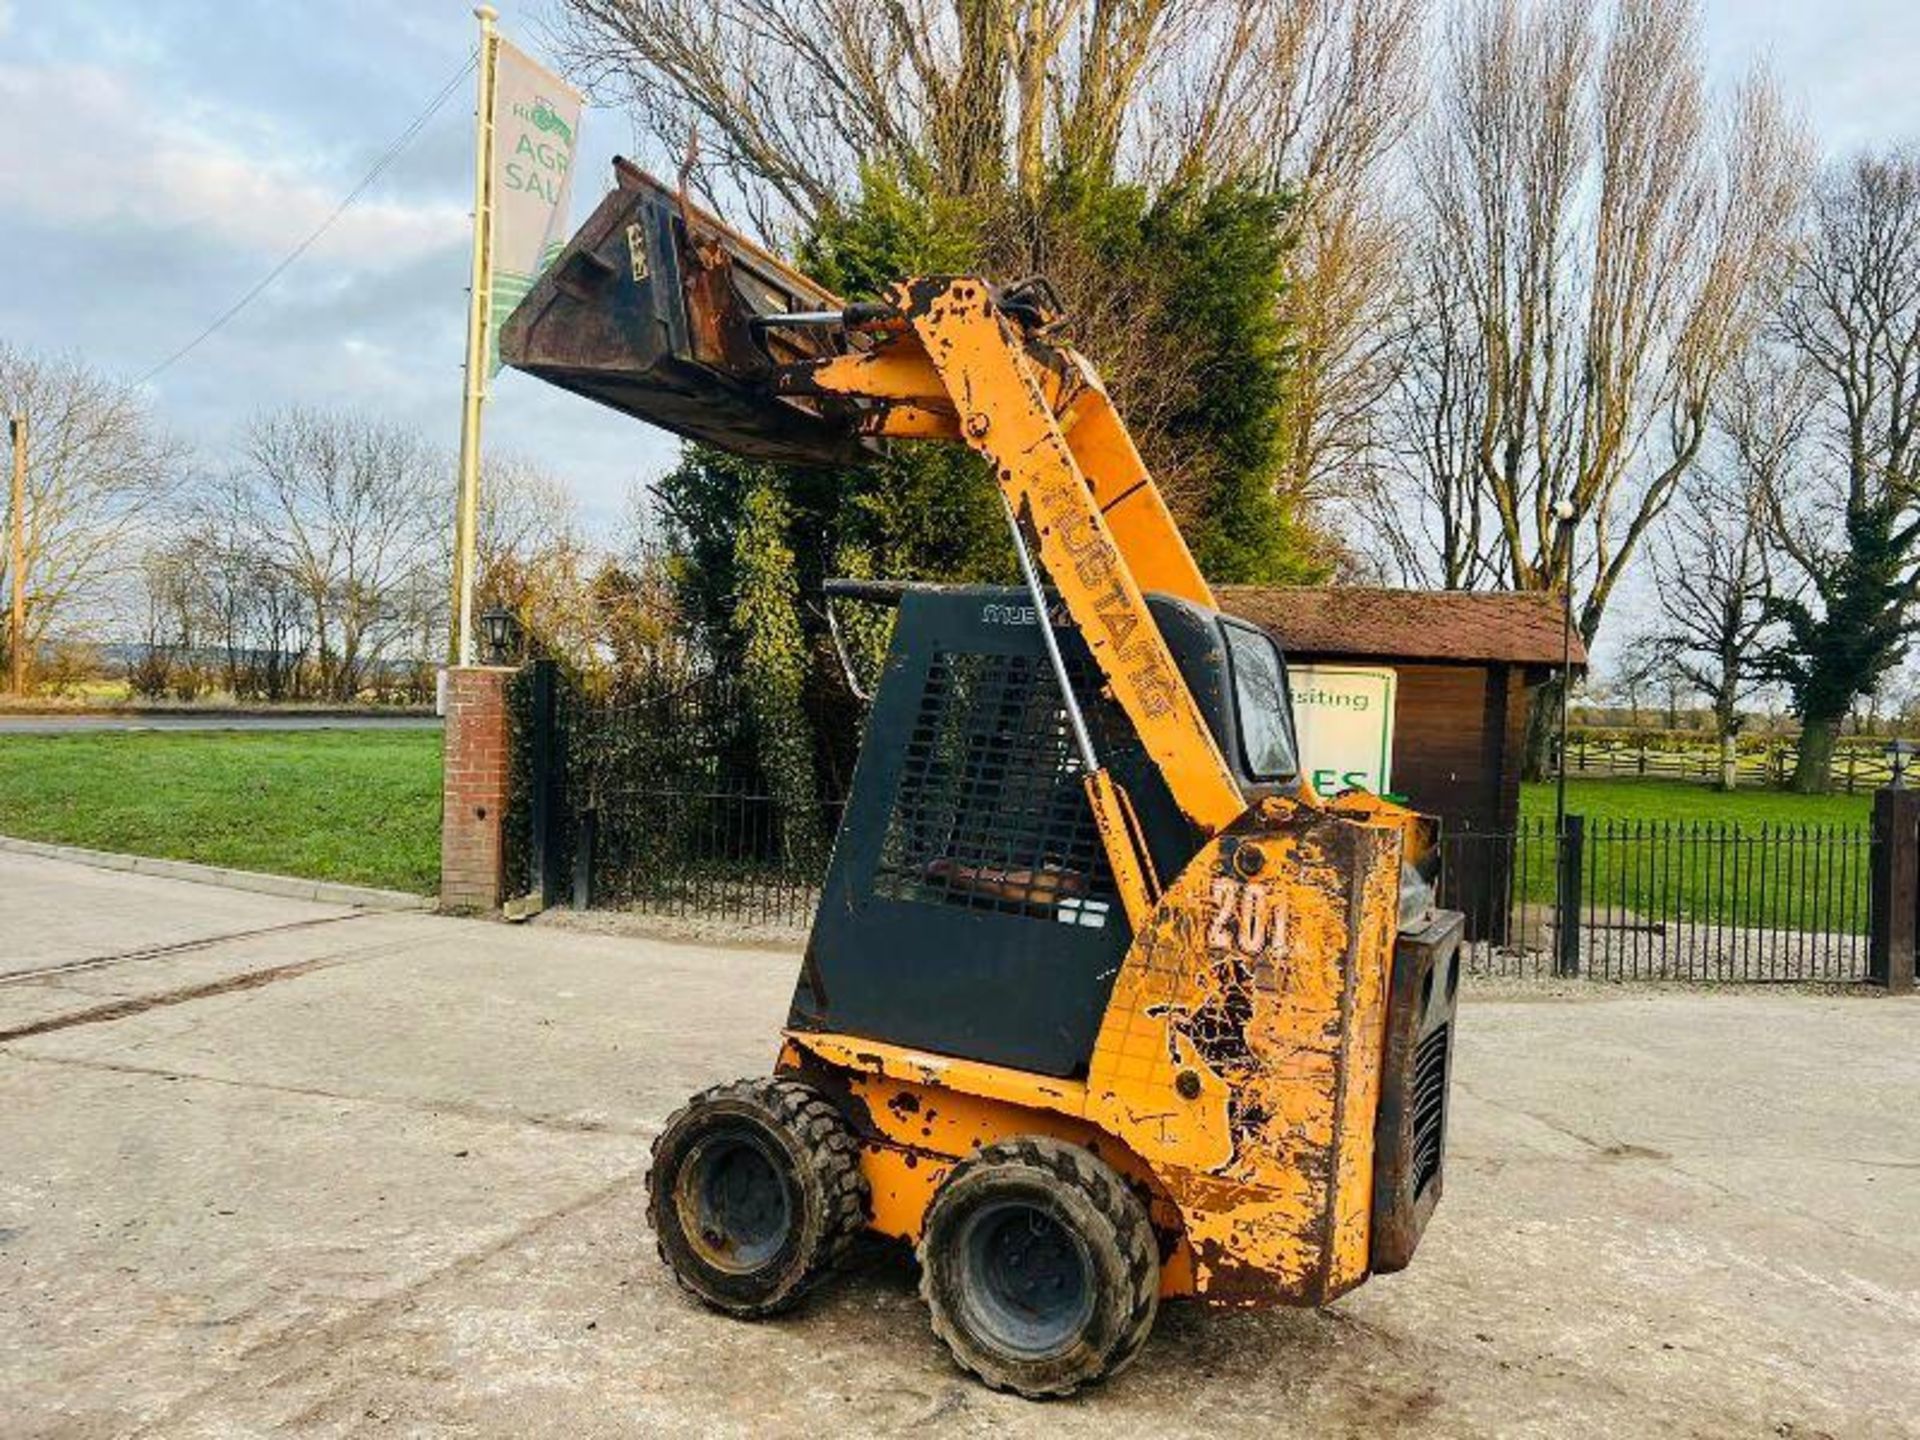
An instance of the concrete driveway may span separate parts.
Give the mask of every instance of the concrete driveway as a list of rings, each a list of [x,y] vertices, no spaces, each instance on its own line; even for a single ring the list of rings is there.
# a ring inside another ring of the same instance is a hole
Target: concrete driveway
[[[654,1260],[641,1197],[648,1136],[687,1091],[766,1066],[795,962],[791,954],[674,945],[566,930],[341,910],[0,854],[0,1289],[0,1431],[8,1435],[974,1435],[1905,1435],[1920,1424],[1920,1006],[1858,995],[1606,991],[1591,999],[1473,998],[1462,1021],[1450,1189],[1415,1265],[1320,1312],[1218,1315],[1170,1306],[1136,1368],[1075,1400],[1041,1406],[987,1393],[957,1374],[926,1330],[905,1258],[877,1245],[797,1315],[755,1326],[713,1317],[682,1299]]]

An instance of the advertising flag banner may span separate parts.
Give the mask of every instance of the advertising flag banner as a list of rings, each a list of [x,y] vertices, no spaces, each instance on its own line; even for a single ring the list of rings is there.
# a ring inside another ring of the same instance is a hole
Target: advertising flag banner
[[[494,112],[492,196],[492,277],[487,345],[488,376],[500,370],[497,340],[499,329],[563,247],[569,235],[570,194],[582,104],[581,94],[505,40],[499,39]]]

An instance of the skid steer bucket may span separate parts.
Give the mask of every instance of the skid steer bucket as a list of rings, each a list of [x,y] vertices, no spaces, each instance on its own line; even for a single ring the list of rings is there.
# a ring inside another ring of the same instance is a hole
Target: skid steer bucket
[[[499,344],[504,363],[678,434],[756,459],[836,465],[871,457],[873,446],[858,435],[854,414],[842,401],[771,397],[768,382],[775,367],[831,354],[846,344],[838,327],[759,329],[754,319],[778,313],[839,311],[843,302],[623,159],[615,160],[615,186],[504,325]]]

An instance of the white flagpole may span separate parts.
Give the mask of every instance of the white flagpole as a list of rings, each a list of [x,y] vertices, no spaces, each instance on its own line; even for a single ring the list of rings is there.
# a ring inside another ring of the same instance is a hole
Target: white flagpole
[[[473,11],[481,25],[475,155],[475,190],[466,353],[453,562],[453,618],[448,658],[455,667],[473,663],[474,571],[482,416],[487,384],[487,340],[491,321],[494,142],[498,36],[494,25],[498,11],[484,3]]]

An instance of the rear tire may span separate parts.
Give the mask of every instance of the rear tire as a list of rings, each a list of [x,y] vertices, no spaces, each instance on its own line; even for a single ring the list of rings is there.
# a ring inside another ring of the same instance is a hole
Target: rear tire
[[[960,1364],[990,1386],[1035,1398],[1065,1395],[1130,1363],[1144,1342],[1156,1316],[1159,1287],[1158,1250],[1145,1207],[1110,1167],[1086,1150],[1046,1137],[1023,1137],[987,1147],[957,1166],[930,1204],[918,1252],[933,1329]]]
[[[829,1270],[864,1224],[868,1200],[857,1140],[841,1113],[813,1087],[790,1079],[742,1080],[702,1092],[672,1116],[653,1144],[648,1211],[660,1255],[681,1287],[714,1309],[748,1319],[790,1308]]]

